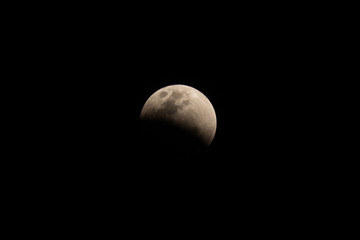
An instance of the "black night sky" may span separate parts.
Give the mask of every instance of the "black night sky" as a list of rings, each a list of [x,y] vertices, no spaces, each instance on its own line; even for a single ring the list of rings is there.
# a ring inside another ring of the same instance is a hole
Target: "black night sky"
[[[46,98],[46,115],[40,123],[45,130],[42,139],[43,157],[50,161],[39,161],[37,167],[46,176],[49,192],[62,192],[59,202],[68,202],[61,209],[71,215],[76,210],[89,217],[102,216],[108,221],[124,218],[119,225],[134,229],[151,229],[151,225],[157,223],[170,231],[172,221],[203,225],[231,228],[241,227],[255,230],[265,220],[269,227],[275,221],[281,222],[307,211],[308,195],[317,191],[317,186],[313,184],[323,164],[315,152],[320,143],[317,128],[322,123],[316,120],[322,105],[316,97],[322,84],[319,80],[319,63],[314,28],[303,29],[304,22],[293,16],[296,9],[276,13],[265,8],[243,6],[240,10],[226,8],[215,12],[199,9],[192,11],[191,16],[176,8],[157,14],[145,9],[128,14],[111,11],[99,12],[76,11],[72,20],[51,22],[40,44],[43,51],[35,68],[45,69],[39,77],[44,80],[37,86]],[[204,93],[211,102],[217,114],[217,130],[213,143],[205,150],[185,155],[179,155],[165,149],[157,152],[150,151],[144,142],[139,120],[141,110],[148,97],[159,89],[172,84],[183,84],[191,86]]]

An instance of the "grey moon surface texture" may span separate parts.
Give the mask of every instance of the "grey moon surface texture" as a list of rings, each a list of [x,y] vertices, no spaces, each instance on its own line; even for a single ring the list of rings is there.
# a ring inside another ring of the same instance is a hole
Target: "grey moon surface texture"
[[[190,134],[205,146],[210,145],[214,138],[217,125],[217,120],[215,111],[210,101],[203,93],[192,87],[184,85],[177,84],[173,85],[167,86],[158,90],[149,97],[142,109],[140,119],[143,121],[154,121],[164,123],[175,127]]]

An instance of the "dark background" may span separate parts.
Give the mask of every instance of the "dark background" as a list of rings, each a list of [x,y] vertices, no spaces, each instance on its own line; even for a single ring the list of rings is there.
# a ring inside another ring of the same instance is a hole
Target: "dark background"
[[[292,226],[287,220],[306,221],[310,220],[309,209],[317,206],[316,195],[321,189],[320,172],[324,165],[319,156],[321,119],[316,118],[322,110],[322,100],[318,94],[323,88],[322,70],[326,68],[320,60],[323,43],[317,36],[321,28],[314,22],[308,23],[301,10],[290,6],[284,11],[277,6],[262,6],[207,8],[199,7],[182,8],[174,7],[167,10],[149,11],[146,7],[128,12],[126,7],[91,9],[76,5],[65,12],[49,11],[38,20],[42,24],[30,23],[30,31],[26,35],[30,49],[25,60],[33,63],[26,73],[36,79],[29,84],[41,94],[33,94],[41,107],[33,106],[32,116],[36,122],[37,139],[31,139],[36,148],[31,148],[38,160],[28,166],[37,169],[41,192],[46,194],[50,209],[56,206],[70,218],[83,219],[101,218],[135,230],[140,226],[147,226],[150,230],[152,224],[159,224],[169,229],[172,222],[185,222],[194,227],[202,225],[231,228],[241,225],[243,229],[270,228],[275,224]],[[208,149],[185,155],[175,155],[166,149],[158,152],[148,152],[139,123],[139,117],[143,105],[150,95],[159,89],[170,84],[185,84],[200,90],[209,98],[217,114],[217,131],[213,142]],[[51,21],[45,21],[54,13]]]

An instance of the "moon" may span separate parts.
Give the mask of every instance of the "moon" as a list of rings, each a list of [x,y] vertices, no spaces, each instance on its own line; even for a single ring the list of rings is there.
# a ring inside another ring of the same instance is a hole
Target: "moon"
[[[142,122],[151,123],[156,125],[155,135],[157,135],[158,139],[162,138],[163,142],[177,142],[181,141],[181,144],[196,143],[205,146],[209,146],[212,142],[216,133],[217,121],[215,110],[207,97],[197,89],[185,85],[177,84],[164,87],[152,94],[145,103],[142,109],[140,117]]]

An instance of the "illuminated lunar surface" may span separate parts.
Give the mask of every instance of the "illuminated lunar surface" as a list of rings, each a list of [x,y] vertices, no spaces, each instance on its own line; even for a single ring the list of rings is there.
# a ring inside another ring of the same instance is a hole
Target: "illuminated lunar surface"
[[[161,126],[171,126],[171,129],[177,129],[189,137],[188,139],[196,140],[196,142],[200,143],[204,146],[210,145],[214,138],[216,130],[217,123],[215,111],[209,99],[202,93],[196,89],[185,85],[171,85],[160,89],[150,96],[142,108],[140,119],[143,121],[161,123]],[[177,136],[167,135],[165,136],[171,139],[164,139],[164,141],[172,141]],[[185,138],[180,141],[187,141]],[[160,126],[159,135],[161,132],[161,128]]]

